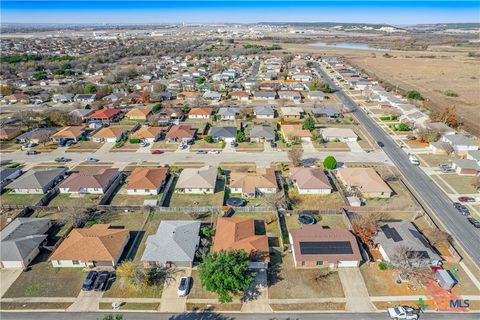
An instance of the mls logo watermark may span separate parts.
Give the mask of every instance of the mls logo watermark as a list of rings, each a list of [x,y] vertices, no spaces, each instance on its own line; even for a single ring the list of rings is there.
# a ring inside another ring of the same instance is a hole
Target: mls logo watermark
[[[469,300],[470,299],[457,299],[455,300],[451,299],[449,303],[450,308],[461,309],[468,309],[470,305]]]

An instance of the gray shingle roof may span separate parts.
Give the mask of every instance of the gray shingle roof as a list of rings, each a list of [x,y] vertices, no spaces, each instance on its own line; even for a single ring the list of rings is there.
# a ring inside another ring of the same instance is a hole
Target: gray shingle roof
[[[65,173],[66,169],[64,168],[51,168],[53,169],[35,170],[31,170],[26,173],[7,185],[7,188],[12,189],[42,189],[49,184],[52,180],[56,179],[61,175]]]
[[[196,248],[200,239],[199,235],[200,223],[199,221],[171,221],[163,220],[157,230],[156,234],[148,236],[146,243],[146,248],[141,259],[143,261],[157,261],[162,263],[171,262],[190,262],[194,260]]]
[[[212,137],[217,138],[235,138],[236,136],[237,131],[236,127],[214,127],[211,129],[211,133]]]
[[[341,115],[341,113],[337,105],[326,105],[318,107],[317,107],[312,110],[315,115],[325,115],[329,117],[332,117]]]
[[[218,115],[223,116],[235,116],[239,114],[240,113],[240,109],[237,107],[223,107],[219,109],[218,114]]]
[[[449,141],[454,145],[458,146],[461,145],[468,146],[472,146],[476,145],[474,140],[465,136],[461,134],[458,134],[454,135],[445,135],[444,138],[445,139]]]
[[[3,168],[1,169],[0,170],[0,181],[2,181],[11,175],[21,170],[18,168]]]
[[[1,261],[21,261],[25,258],[46,239],[47,235],[44,234],[48,229],[50,225],[50,219],[46,218],[17,218],[10,223],[4,230],[0,232],[1,246]]]
[[[254,108],[254,111],[255,115],[274,115],[274,108],[270,106],[258,106]]]
[[[259,125],[257,126],[253,126],[251,131],[250,132],[250,137],[253,138],[264,138],[268,140],[274,140],[275,138],[275,132],[273,128],[269,126],[263,126]]]
[[[24,133],[16,138],[18,140],[30,139],[36,137],[34,136],[42,133],[45,132],[51,135],[55,133],[57,130],[57,128],[36,128]]]

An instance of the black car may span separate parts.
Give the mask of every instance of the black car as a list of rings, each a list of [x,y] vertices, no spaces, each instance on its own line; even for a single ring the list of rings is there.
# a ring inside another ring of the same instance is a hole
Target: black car
[[[377,141],[378,146],[383,148],[384,147],[384,143],[380,141]]]
[[[463,205],[463,204],[456,202],[453,203],[453,204],[456,209],[463,215],[466,216],[470,215],[468,208]]]
[[[227,206],[228,205],[234,207],[241,207],[245,205],[245,200],[241,198],[231,197],[226,201]]]
[[[82,290],[84,291],[88,291],[92,290],[93,285],[97,276],[97,272],[95,271],[90,271],[87,276],[82,286]]]
[[[477,220],[471,217],[467,218],[467,220],[476,228],[480,228],[480,222]]]
[[[110,273],[107,271],[100,271],[97,276],[93,286],[93,290],[96,291],[102,291],[105,289]]]

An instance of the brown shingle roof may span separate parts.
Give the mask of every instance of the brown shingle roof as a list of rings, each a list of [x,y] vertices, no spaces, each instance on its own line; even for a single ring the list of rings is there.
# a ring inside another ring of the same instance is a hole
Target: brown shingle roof
[[[256,192],[256,188],[278,188],[277,183],[275,175],[274,169],[270,168],[258,168],[256,173],[252,173],[232,172],[230,176],[230,188],[241,188],[242,192],[252,194]]]
[[[189,112],[188,114],[191,115],[211,115],[213,110],[211,109],[213,108],[205,107],[199,107],[195,108],[192,108]]]
[[[69,126],[63,128],[59,131],[51,136],[51,138],[55,139],[66,138],[76,138],[78,137],[84,132],[85,128],[84,126]]]
[[[116,138],[120,136],[123,132],[127,131],[125,128],[121,127],[105,127],[101,129],[91,137],[96,138]]]
[[[114,261],[118,256],[129,236],[129,231],[126,229],[110,229],[108,224],[96,224],[89,228],[76,228],[71,231],[67,237],[53,253],[49,259],[52,260],[78,260],[83,262],[92,261]]]
[[[269,253],[268,239],[266,235],[255,235],[255,224],[253,218],[248,218],[234,217],[230,218],[222,217],[217,218],[217,219],[214,243],[213,244],[213,251],[218,252],[224,250],[244,250],[254,258],[261,261],[269,261],[268,253]]]
[[[175,125],[170,128],[166,135],[166,138],[170,139],[175,138],[193,138],[195,134],[196,130],[187,125]]]
[[[330,189],[332,188],[327,177],[322,169],[318,168],[307,168],[299,167],[291,169],[290,174],[290,179],[295,182],[300,189]]]
[[[350,188],[353,187],[358,188],[362,192],[372,193],[383,192],[389,193],[393,191],[390,188],[382,179],[373,168],[338,168],[337,173],[344,181]]]
[[[149,113],[150,115],[151,109],[150,107],[145,107],[143,108],[134,108],[129,111],[126,115],[126,117],[133,118],[146,118]]]
[[[162,127],[142,127],[139,129],[131,135],[131,137],[136,138],[142,138],[140,139],[147,138],[155,138],[162,132],[164,128]]]
[[[108,187],[107,183],[111,180],[112,176],[116,175],[118,173],[118,169],[114,168],[110,168],[108,169],[101,169],[94,173],[73,173],[65,180],[59,185],[59,188],[68,188],[70,192],[78,192],[82,188],[100,188],[105,189]]]
[[[168,172],[168,168],[136,168],[128,178],[128,182],[125,188],[128,189],[156,189],[161,186],[162,183],[166,178]]]

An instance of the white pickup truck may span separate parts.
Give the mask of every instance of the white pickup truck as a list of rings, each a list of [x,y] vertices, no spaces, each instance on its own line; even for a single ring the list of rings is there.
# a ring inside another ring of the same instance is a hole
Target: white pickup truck
[[[418,310],[407,306],[398,306],[400,307],[388,308],[388,312],[391,319],[398,320],[404,319],[407,320],[418,320],[419,318],[419,314]]]

